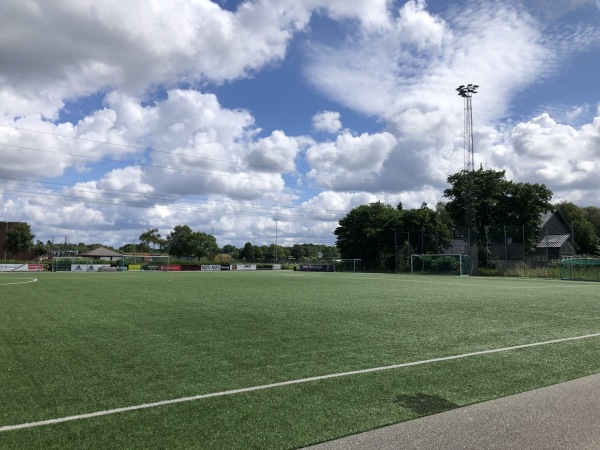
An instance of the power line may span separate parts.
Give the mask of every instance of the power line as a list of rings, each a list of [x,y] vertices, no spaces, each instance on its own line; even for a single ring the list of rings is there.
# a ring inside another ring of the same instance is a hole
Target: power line
[[[60,196],[61,200],[68,200],[74,203],[82,203],[98,205],[105,205],[117,207],[122,206],[127,206],[143,208],[147,208],[156,206],[155,202],[136,202],[122,201],[117,197],[113,197],[114,202],[109,199],[104,200],[83,198],[78,196],[61,194]],[[257,217],[265,217],[265,212],[264,210],[254,211],[235,211],[212,208],[203,208],[196,206],[190,207],[174,204],[169,206],[169,210],[182,211],[201,211],[209,213],[215,213],[240,216],[238,215],[243,215]],[[19,194],[20,197],[27,197],[37,199],[41,198],[46,199],[56,199],[56,195],[49,193],[45,193],[25,191],[9,189],[5,189],[4,192],[13,192]],[[324,216],[293,214],[287,214],[282,217],[289,218],[308,219],[324,221],[334,221],[338,219]],[[282,208],[278,207],[271,210],[266,211],[270,215],[280,211]]]
[[[110,196],[119,196],[118,198],[126,197],[135,200],[150,200],[193,205],[199,205],[207,203],[219,203],[225,205],[229,205],[236,208],[262,210],[269,211],[276,208],[311,213],[315,209],[303,207],[292,207],[277,205],[263,205],[259,204],[245,205],[238,202],[207,199],[198,199],[193,196],[184,198],[173,194],[165,194],[145,193],[127,190],[120,190],[114,189],[79,186],[71,184],[32,180],[10,177],[4,177],[0,176],[0,183],[9,183],[1,180],[7,180],[18,181],[21,186],[23,182],[30,185],[24,185],[35,188],[41,185],[51,190],[57,190],[61,188],[75,188],[70,191],[75,192],[98,194],[105,194],[108,192]],[[346,210],[342,210],[328,209],[327,211],[333,213],[346,213]],[[88,200],[79,198],[83,201]]]
[[[277,167],[259,165],[242,163],[234,161],[230,161],[189,154],[176,153],[171,151],[161,150],[154,147],[145,147],[127,144],[121,144],[75,136],[71,136],[13,126],[3,125],[0,124],[0,127],[41,134],[81,141],[132,149],[165,154],[169,155],[229,164],[240,166],[277,171],[290,174],[309,175],[309,172],[293,170]],[[378,180],[327,174],[316,173],[316,176],[364,182],[371,182],[394,185],[418,186],[421,187],[421,184],[386,180]],[[45,151],[40,149],[28,148],[32,150]],[[330,187],[326,186],[313,185],[316,187]],[[70,156],[76,156],[78,155],[66,154]],[[104,159],[104,161],[114,161],[108,160]],[[11,145],[9,144],[0,144],[3,145]],[[87,158],[93,159],[92,156]]]

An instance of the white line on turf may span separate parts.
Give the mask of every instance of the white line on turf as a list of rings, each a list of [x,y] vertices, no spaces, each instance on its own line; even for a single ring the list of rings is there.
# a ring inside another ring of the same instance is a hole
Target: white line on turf
[[[6,283],[0,282],[0,286],[14,285],[23,284],[33,283],[38,281],[39,280],[34,278],[32,279],[29,278],[25,279],[20,279],[22,280],[26,280],[28,281],[10,282]]]
[[[311,377],[250,387],[180,398],[100,411],[95,412],[21,424],[0,426],[0,432],[44,426],[114,414],[145,409],[211,398],[250,392],[330,379],[370,373],[434,363],[461,359],[469,357],[491,354],[564,342],[600,337],[600,333],[552,340],[501,348],[444,357],[366,369]]]

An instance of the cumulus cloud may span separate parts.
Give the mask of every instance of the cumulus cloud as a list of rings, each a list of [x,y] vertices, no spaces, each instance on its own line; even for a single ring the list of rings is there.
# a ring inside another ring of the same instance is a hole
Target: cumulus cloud
[[[598,159],[600,155],[600,117],[596,117],[592,124],[588,124],[577,129],[571,126],[557,123],[546,113],[527,122],[518,124],[511,133],[511,142],[514,150],[522,164],[519,168],[521,177],[538,180],[562,190],[568,187],[579,189],[584,185],[590,188],[600,188],[600,182],[597,176],[600,170]]]
[[[330,133],[336,133],[342,128],[342,124],[340,118],[340,113],[331,111],[323,111],[314,115],[312,120],[313,128],[318,131],[322,131]]]
[[[541,23],[538,0],[518,2],[467,1],[459,7],[439,5],[433,13],[424,0],[247,0],[230,11],[209,0],[175,0],[171,2],[30,0],[0,3],[0,52],[3,56],[0,78],[0,130],[2,214],[8,219],[29,219],[80,235],[82,240],[116,242],[114,229],[137,236],[141,228],[158,226],[163,235],[177,224],[216,229],[225,239],[248,241],[239,230],[263,242],[273,241],[275,212],[288,239],[319,235],[329,239],[337,221],[349,208],[376,200],[413,207],[439,200],[447,175],[463,168],[463,103],[454,90],[459,84],[478,83],[481,91],[473,98],[476,165],[505,169],[515,180],[545,182],[560,195],[599,198],[597,184],[600,118],[592,119],[593,98],[584,105],[548,105],[534,114],[508,117],[523,90],[553,76],[571,53],[599,46],[600,29],[593,21],[561,27]],[[307,82],[323,95],[310,111],[322,110],[310,118],[315,136],[292,136],[284,124],[257,124],[251,110],[240,99],[228,100],[226,108],[219,101],[219,88],[267,70],[275,72],[286,60],[292,40],[297,38],[304,55],[294,54],[294,62],[302,61]],[[379,129],[343,128],[340,110],[346,127],[362,115],[381,125]],[[326,40],[312,29],[323,21],[311,20],[318,14],[332,29]],[[589,8],[595,0],[560,1],[567,8]],[[77,181],[62,185],[50,183],[74,176]],[[77,225],[69,224],[71,216],[80,218]],[[333,134],[326,141],[319,132]]]
[[[347,131],[336,138],[335,142],[328,142],[317,144],[309,148],[306,153],[306,161],[312,165],[311,175],[321,184],[332,187],[349,186],[346,177],[357,177],[351,182],[361,181],[369,184],[370,180],[356,180],[362,177],[370,177],[381,172],[384,164],[397,142],[396,138],[391,134],[386,132],[371,135],[366,133],[355,137]]]

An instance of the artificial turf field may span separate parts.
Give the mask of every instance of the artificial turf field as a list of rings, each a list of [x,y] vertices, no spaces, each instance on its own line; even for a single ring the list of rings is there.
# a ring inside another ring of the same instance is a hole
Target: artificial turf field
[[[282,272],[162,273],[60,273],[0,274],[0,448],[296,448],[423,416],[600,372],[600,299],[600,284],[551,280],[332,273]],[[415,362],[424,363],[308,381],[305,379]],[[538,343],[545,344],[445,360],[441,358]],[[48,424],[39,422],[63,418],[67,421]],[[239,388],[260,388],[236,393]],[[558,339],[585,338],[547,343]]]

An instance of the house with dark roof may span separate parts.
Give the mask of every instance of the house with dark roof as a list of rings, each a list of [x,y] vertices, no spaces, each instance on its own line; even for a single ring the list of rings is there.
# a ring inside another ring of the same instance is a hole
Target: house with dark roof
[[[571,256],[574,256],[577,248],[574,239],[571,225],[567,223],[563,215],[558,210],[553,212],[548,212],[542,215],[538,237],[538,242],[535,253],[536,259],[552,260]]]

